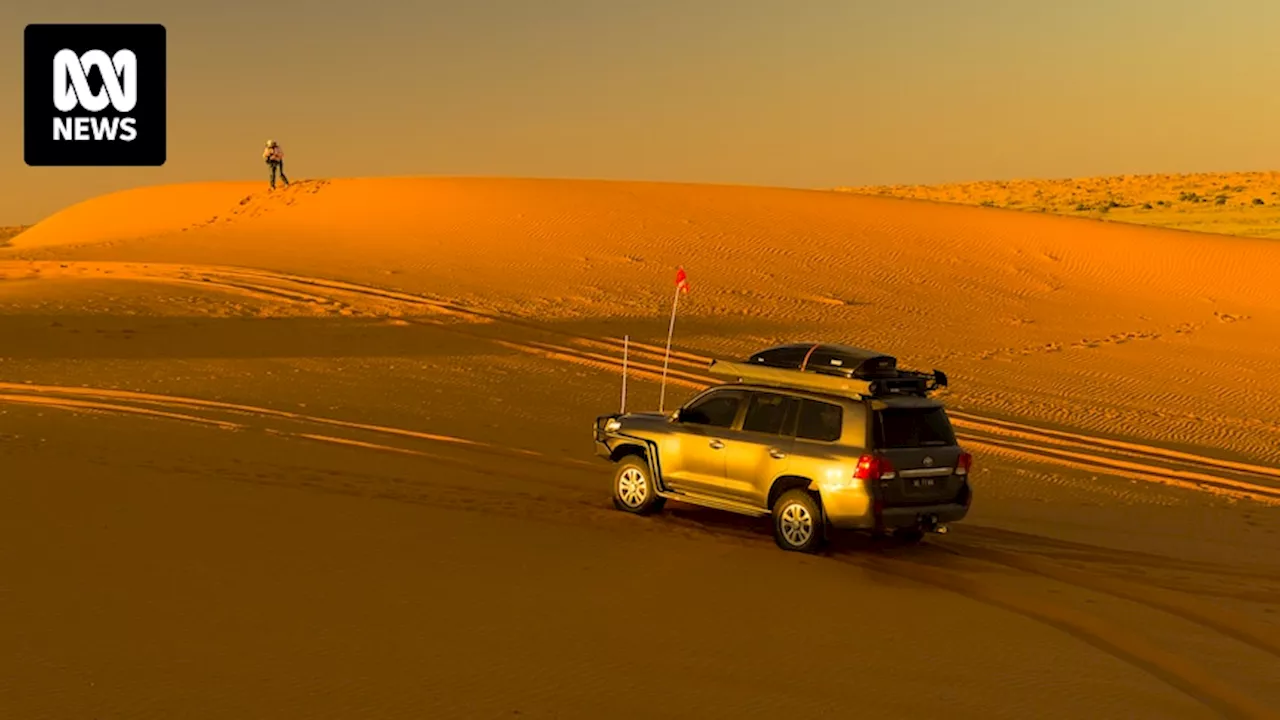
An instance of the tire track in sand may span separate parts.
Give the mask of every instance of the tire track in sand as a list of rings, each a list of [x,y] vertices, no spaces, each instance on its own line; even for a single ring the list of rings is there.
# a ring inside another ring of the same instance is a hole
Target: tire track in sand
[[[933,546],[942,552],[1005,567],[1146,606],[1208,629],[1267,653],[1280,659],[1280,638],[1268,637],[1258,634],[1257,630],[1226,613],[1211,611],[1185,597],[1168,592],[1152,593],[1150,588],[1134,583],[1070,568],[1026,554],[1019,554],[961,540]],[[1280,603],[1280,595],[1276,595],[1275,601]]]
[[[446,445],[454,448],[483,454],[504,456],[578,470],[598,467],[595,463],[567,458],[557,458],[533,451],[447,435],[391,426],[363,423],[256,406],[186,397],[111,389],[0,382],[0,403],[8,402],[67,409],[81,409],[125,413],[213,425],[226,429],[239,430],[249,429],[250,425],[194,415],[190,411],[203,411],[218,414],[278,419],[308,425],[318,425]],[[282,434],[301,434],[276,431]],[[160,407],[152,411],[147,407]]]
[[[1272,709],[1224,682],[1200,665],[1157,645],[1139,633],[1070,607],[1046,602],[1009,589],[982,583],[979,578],[943,568],[874,557],[836,557],[839,561],[873,572],[945,590],[977,602],[1022,616],[1065,633],[1151,675],[1225,717],[1240,718],[1274,718],[1277,714]]]

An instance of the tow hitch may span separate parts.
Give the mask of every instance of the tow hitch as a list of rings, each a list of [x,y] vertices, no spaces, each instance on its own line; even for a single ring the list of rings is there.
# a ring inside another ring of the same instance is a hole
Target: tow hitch
[[[935,515],[925,515],[920,518],[920,526],[923,531],[942,535],[947,533],[948,529],[946,525],[939,522]]]

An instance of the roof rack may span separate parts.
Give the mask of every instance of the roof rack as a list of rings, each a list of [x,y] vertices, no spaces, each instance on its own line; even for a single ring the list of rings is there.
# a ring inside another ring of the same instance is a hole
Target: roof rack
[[[892,395],[908,395],[923,396],[948,384],[947,376],[940,369],[925,373],[898,369],[896,358],[873,351],[848,346],[819,343],[794,343],[769,348],[756,353],[744,362],[712,360],[709,369],[712,374],[738,381],[781,387],[806,389],[839,394],[854,394],[865,397],[882,397]]]
[[[826,374],[776,368],[731,361],[712,360],[708,369],[712,374],[738,382],[747,382],[775,387],[812,390],[845,395],[871,396],[875,394],[875,381],[847,378]]]

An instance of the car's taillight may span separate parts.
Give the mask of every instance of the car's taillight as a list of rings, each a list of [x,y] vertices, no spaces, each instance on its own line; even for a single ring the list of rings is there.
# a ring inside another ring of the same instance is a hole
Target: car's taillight
[[[869,454],[865,454],[860,457],[853,478],[863,481],[876,481],[893,474],[894,470],[892,465],[887,459]]]
[[[955,472],[958,475],[967,475],[971,469],[972,463],[972,457],[970,453],[964,452],[960,454],[957,464]]]

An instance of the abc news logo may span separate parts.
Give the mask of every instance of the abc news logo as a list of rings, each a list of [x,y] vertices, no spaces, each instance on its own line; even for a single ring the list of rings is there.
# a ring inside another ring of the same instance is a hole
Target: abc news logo
[[[163,166],[167,154],[166,107],[166,29],[161,25],[126,25],[122,24],[70,25],[33,24],[26,27],[24,55],[25,160],[29,166]]]
[[[100,112],[110,105],[117,113],[130,113],[137,105],[137,56],[132,50],[120,50],[110,57],[103,51],[94,49],[78,56],[73,50],[65,49],[54,55],[54,105],[60,112],[70,113],[79,108],[92,113]],[[127,116],[108,117],[92,116],[54,117],[53,140],[112,140],[133,141],[137,136],[135,118]],[[103,90],[96,94],[91,91],[86,68],[93,68],[99,71],[103,80]]]

